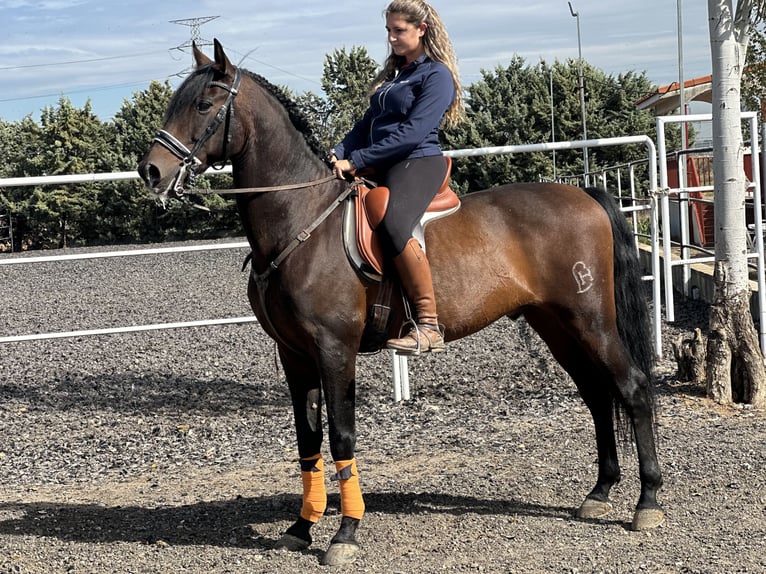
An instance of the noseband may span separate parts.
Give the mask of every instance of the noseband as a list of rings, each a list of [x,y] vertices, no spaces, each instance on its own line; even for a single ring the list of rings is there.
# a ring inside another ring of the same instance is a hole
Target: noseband
[[[241,73],[239,68],[235,68],[234,80],[231,86],[217,81],[210,82],[207,87],[216,87],[227,91],[228,95],[224,103],[206,128],[204,133],[196,142],[191,150],[169,132],[165,130],[160,130],[155,134],[153,141],[159,143],[181,160],[180,168],[172,184],[172,188],[178,198],[184,195],[184,184],[187,178],[194,184],[194,180],[200,175],[197,170],[202,163],[195,155],[216,132],[223,123],[224,125],[224,134],[222,152],[222,159],[218,166],[211,164],[214,169],[222,169],[227,160],[227,148],[231,138],[230,125],[234,99],[238,93],[241,81]]]

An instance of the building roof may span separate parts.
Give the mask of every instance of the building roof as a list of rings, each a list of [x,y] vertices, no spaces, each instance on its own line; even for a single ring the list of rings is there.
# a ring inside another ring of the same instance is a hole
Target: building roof
[[[638,110],[649,109],[653,109],[657,116],[667,115],[671,112],[679,108],[680,100],[680,90],[678,81],[674,83],[660,87],[654,92],[645,96],[636,102],[636,106]],[[684,101],[687,103],[693,101],[700,101],[712,103],[712,75],[705,76],[684,81]]]

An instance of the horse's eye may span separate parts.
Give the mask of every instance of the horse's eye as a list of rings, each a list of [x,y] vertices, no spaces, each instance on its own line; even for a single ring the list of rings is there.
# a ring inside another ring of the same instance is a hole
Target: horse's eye
[[[199,101],[197,104],[196,108],[198,112],[206,112],[210,110],[212,106],[212,103],[208,101]]]

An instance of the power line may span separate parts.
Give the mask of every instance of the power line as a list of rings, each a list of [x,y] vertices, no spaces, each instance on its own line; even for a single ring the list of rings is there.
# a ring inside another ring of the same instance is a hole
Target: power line
[[[129,82],[102,86],[88,87],[82,89],[61,91],[55,93],[41,94],[30,96],[25,96],[9,98],[4,98],[0,99],[0,103],[4,103],[54,97],[57,96],[67,96],[71,94],[87,93],[99,91],[106,91],[117,88],[121,88],[133,86],[144,86],[148,83],[159,80],[153,78],[148,80],[140,80]]]
[[[127,58],[132,58],[149,55],[157,53],[157,51],[150,52],[147,52],[107,57],[88,59],[59,62],[11,66],[6,66],[0,67],[0,71],[15,70],[35,68],[61,66],[66,65],[97,62]]]
[[[306,82],[321,86],[321,82],[314,78],[309,78],[296,74],[295,73],[280,67],[276,66],[272,63],[257,59],[251,56],[252,51],[247,54],[243,54],[233,49],[227,49],[227,52],[237,54],[243,57],[243,60],[248,60],[256,63],[262,66],[268,67],[283,73],[284,74]]]

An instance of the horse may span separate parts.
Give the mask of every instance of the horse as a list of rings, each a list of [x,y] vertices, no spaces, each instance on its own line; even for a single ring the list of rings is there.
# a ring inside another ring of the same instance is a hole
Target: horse
[[[193,46],[196,67],[172,95],[162,125],[137,168],[147,187],[162,199],[181,196],[194,178],[209,167],[231,161],[234,190],[237,208],[251,251],[247,296],[260,325],[275,342],[292,401],[303,489],[301,510],[296,520],[273,545],[279,550],[304,551],[312,544],[311,529],[325,511],[327,499],[322,448],[323,435],[322,398],[326,409],[329,446],[336,472],[329,478],[340,485],[341,522],[320,562],[335,565],[352,562],[361,550],[355,535],[365,510],[355,455],[355,359],[364,342],[369,310],[383,287],[351,266],[342,244],[340,203],[346,202],[353,185],[332,176],[309,124],[290,97],[263,77],[232,64],[216,38],[213,60]],[[600,519],[610,511],[609,491],[621,476],[616,449],[623,434],[634,441],[639,463],[640,493],[631,524],[633,530],[651,529],[663,522],[664,513],[656,498],[663,481],[655,447],[654,356],[649,329],[649,317],[632,233],[615,200],[602,190],[539,182],[506,184],[464,195],[458,212],[430,224],[425,234],[437,302],[447,343],[476,332],[501,318],[524,319],[538,333],[575,384],[593,419],[598,457],[598,477],[574,515],[581,519]],[[396,336],[407,304],[393,296],[386,336]]]

